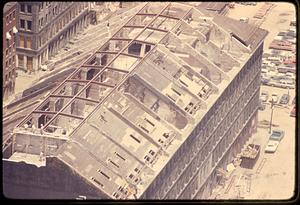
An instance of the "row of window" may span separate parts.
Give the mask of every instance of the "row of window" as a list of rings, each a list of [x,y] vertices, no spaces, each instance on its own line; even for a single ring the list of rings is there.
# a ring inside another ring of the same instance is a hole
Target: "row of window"
[[[6,45],[8,46],[5,50],[5,55],[6,57],[11,54],[14,54],[15,50],[15,42],[12,43],[14,44],[9,45],[9,43]]]
[[[19,35],[19,41],[20,39],[19,43],[19,47],[22,48],[28,48],[32,49],[32,37],[30,36]]]
[[[25,67],[29,70],[32,70],[33,68],[33,57],[21,55],[22,54],[18,54],[18,67],[24,68]],[[28,59],[27,60],[27,64],[25,66],[24,61],[24,58]]]
[[[32,21],[28,20],[20,19],[20,28],[24,30],[28,30],[31,31],[32,29]]]
[[[55,35],[63,28],[73,19],[77,16],[77,14],[81,12],[84,8],[84,6],[82,3],[78,5],[76,4],[75,10],[74,8],[69,9],[71,10],[65,14],[54,22],[52,27],[48,27],[44,32],[42,32],[39,38],[38,45],[38,47],[42,47],[45,43]],[[48,16],[46,13],[46,19],[42,18],[39,21],[39,26],[42,27],[47,21]]]
[[[15,42],[15,36],[16,36],[13,32],[12,28],[11,30],[8,31],[8,32],[11,37],[10,41],[9,39],[6,39],[6,47],[8,48],[12,46],[14,46]]]
[[[5,68],[7,69],[11,66],[15,64],[15,56],[12,56],[6,60],[5,64]]]
[[[20,12],[27,13],[32,13],[32,5],[21,3],[20,4]]]
[[[200,176],[198,180],[194,178],[192,181],[188,182],[188,186],[184,185],[186,188],[181,194],[179,191],[180,198],[190,198],[196,193],[198,188],[200,184],[197,184],[197,182],[201,182],[205,181],[207,177],[210,173],[212,169],[210,167],[214,167],[224,154],[224,150],[228,149],[230,143],[232,143],[237,136],[241,129],[243,129],[243,126],[240,126],[241,124],[245,124],[246,123],[241,123],[242,121],[243,116],[241,114],[243,114],[247,115],[247,117],[246,121],[250,120],[250,115],[253,114],[253,111],[257,105],[257,97],[258,89],[255,97],[253,97],[251,102],[247,105],[245,109],[246,111],[241,112],[239,117],[240,118],[236,118],[234,122],[235,122],[225,136],[226,137],[223,137],[214,151],[218,156],[217,158],[210,154],[207,155],[209,156],[206,160],[204,164],[203,163],[204,168],[200,169],[199,173],[200,174],[195,176]],[[185,172],[191,172],[196,173],[194,172],[198,169],[194,167],[199,165],[194,158],[194,162],[191,164],[191,168]],[[237,128],[239,124],[239,126],[239,130],[236,130],[236,126]],[[228,119],[227,120],[231,122],[233,122]],[[199,158],[200,156],[196,157]]]
[[[6,82],[12,78],[15,74],[15,68],[13,69],[12,70],[8,72],[9,73],[5,75],[5,82]]]
[[[7,25],[13,21],[14,19],[15,21],[15,10],[13,11],[9,14],[6,16],[6,25]]]

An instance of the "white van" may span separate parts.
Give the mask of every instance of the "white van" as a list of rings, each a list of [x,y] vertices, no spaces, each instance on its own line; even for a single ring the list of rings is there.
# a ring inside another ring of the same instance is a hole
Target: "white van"
[[[282,59],[280,57],[276,56],[271,56],[267,58],[268,61],[275,62],[282,62]]]
[[[283,79],[281,80],[280,81],[280,87],[285,88],[294,89],[295,87],[294,81],[293,80]]]
[[[249,18],[247,17],[244,17],[240,18],[240,21],[246,23],[250,22],[249,21]]]

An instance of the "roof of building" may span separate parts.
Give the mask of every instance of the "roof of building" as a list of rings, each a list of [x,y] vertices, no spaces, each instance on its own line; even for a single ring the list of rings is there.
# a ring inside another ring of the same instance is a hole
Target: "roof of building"
[[[97,52],[111,60],[104,66],[97,66],[93,56],[86,61],[41,103],[19,126],[21,126],[35,114],[40,113],[48,114],[51,118],[43,128],[46,132],[50,132],[50,127],[63,116],[70,120],[69,125],[55,124],[56,127],[60,126],[67,130],[69,141],[59,148],[57,157],[71,167],[79,174],[89,180],[98,188],[112,198],[129,198],[140,197],[192,131],[248,59],[267,33],[261,29],[256,29],[250,24],[244,33],[238,32],[238,26],[244,27],[243,23],[238,23],[233,27],[233,20],[229,20],[222,15],[223,21],[217,16],[204,15],[200,10],[189,5],[178,3],[156,3],[148,3],[103,45]],[[81,90],[71,96],[60,94],[66,91],[64,86],[73,82],[87,87],[99,85],[103,92],[103,96],[100,100],[83,97]],[[93,105],[80,116],[66,113],[67,108],[76,100],[82,100]],[[43,111],[42,107],[51,99],[59,98],[66,98],[68,103],[59,111]],[[102,68],[92,79],[86,81],[75,77],[85,72],[87,67]],[[129,52],[127,48],[138,43],[144,44],[142,52],[136,55],[133,51]],[[101,72],[109,71],[115,73],[104,81],[100,80]],[[245,41],[246,45],[237,39],[232,38],[232,33]]]
[[[229,2],[204,2],[200,4],[199,3],[199,7],[200,7],[204,8],[208,10],[220,12],[221,11],[225,8],[228,3]]]
[[[3,14],[4,14],[8,11],[14,6],[18,3],[16,2],[8,2],[4,5],[3,12],[4,10]]]

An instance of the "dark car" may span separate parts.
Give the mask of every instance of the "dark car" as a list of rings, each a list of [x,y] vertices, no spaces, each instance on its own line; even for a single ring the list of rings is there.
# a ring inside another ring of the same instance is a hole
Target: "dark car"
[[[296,117],[296,107],[295,104],[290,113],[291,118],[292,117]]]
[[[261,84],[265,85],[269,85],[270,80],[265,78],[261,78]]]
[[[293,105],[297,104],[296,103],[296,98],[295,96],[292,102]]]
[[[289,31],[289,33],[288,31],[286,35],[292,37],[296,38],[294,37],[296,37],[296,33],[291,31]]]
[[[288,33],[284,32],[280,32],[276,35],[279,36],[284,36]]]
[[[262,101],[261,99],[259,105],[258,109],[262,111],[265,110],[266,106]]]
[[[283,104],[288,104],[290,99],[290,96],[287,94],[283,94],[281,98],[280,97],[280,102],[278,103]]]
[[[281,141],[284,136],[285,132],[281,130],[272,130],[272,133],[269,139],[272,140]]]

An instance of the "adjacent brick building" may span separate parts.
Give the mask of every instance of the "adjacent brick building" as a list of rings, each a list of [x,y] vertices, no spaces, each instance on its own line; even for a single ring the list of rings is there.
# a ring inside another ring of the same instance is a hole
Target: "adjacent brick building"
[[[10,2],[5,4],[3,12],[3,76],[3,96],[1,96],[5,99],[11,94],[14,92],[16,75],[16,42],[15,44],[17,30],[16,25],[17,21],[17,17],[16,13],[17,3],[15,2]]]

